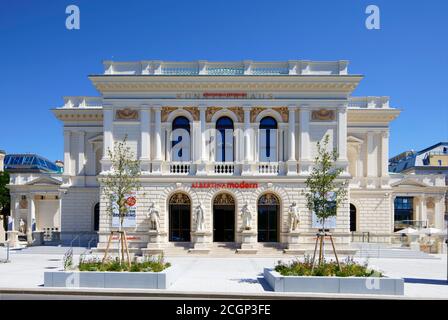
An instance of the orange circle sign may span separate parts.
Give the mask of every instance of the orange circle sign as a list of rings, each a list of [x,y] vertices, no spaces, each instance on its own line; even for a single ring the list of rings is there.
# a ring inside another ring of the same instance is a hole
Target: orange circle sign
[[[136,203],[136,198],[132,196],[130,198],[129,196],[126,200],[126,204],[129,206],[134,206]]]

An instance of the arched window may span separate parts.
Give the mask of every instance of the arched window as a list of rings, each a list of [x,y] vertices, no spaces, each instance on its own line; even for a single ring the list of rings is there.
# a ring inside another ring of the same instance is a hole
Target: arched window
[[[232,120],[228,117],[222,117],[217,120],[216,125],[217,134],[216,141],[216,161],[221,162],[233,162],[234,141],[233,132],[234,128],[234,124]]]
[[[259,127],[260,131],[259,142],[259,149],[260,151],[259,158],[261,162],[277,162],[277,129],[278,127],[277,122],[273,117],[268,116],[263,118],[260,122],[260,126]]]
[[[94,207],[93,218],[93,231],[99,231],[100,217],[100,203],[96,203]]]
[[[176,161],[190,161],[190,122],[187,118],[183,116],[179,116],[174,119],[172,125],[172,145],[171,160]]]

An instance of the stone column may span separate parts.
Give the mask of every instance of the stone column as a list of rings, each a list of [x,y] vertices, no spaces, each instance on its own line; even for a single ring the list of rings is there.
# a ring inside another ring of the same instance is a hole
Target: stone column
[[[29,194],[27,195],[28,203],[27,226],[27,231],[26,229],[27,235],[27,240],[28,244],[32,244],[33,242],[33,233],[35,230],[36,219],[35,212],[35,205],[34,194]]]
[[[70,147],[71,149],[71,131],[66,129],[64,131],[64,174],[67,175],[72,175],[71,164]]]
[[[141,138],[140,153],[141,151],[140,157],[141,171],[148,173],[151,171],[150,164],[151,157],[150,154],[150,130],[151,116],[150,109],[148,105],[142,105],[140,112],[140,120]]]
[[[288,153],[288,161],[287,168],[288,166],[287,175],[296,175],[297,173],[296,148],[295,150],[296,143],[295,134],[296,136],[295,125],[296,127],[295,114],[298,106],[292,105],[288,107],[289,113],[288,134],[288,140],[289,144]]]
[[[82,176],[80,175],[85,175],[85,132],[83,131],[79,131],[78,134],[78,150],[77,169],[77,175]]]
[[[427,225],[427,213],[426,200],[425,195],[421,195],[419,198],[419,220],[422,221],[422,225],[423,227]]]
[[[444,198],[443,196],[441,197],[434,197],[434,212],[435,224],[435,228],[441,229],[442,231],[445,227],[444,222],[445,209],[444,211]]]
[[[157,105],[153,107],[153,108],[155,112],[155,125],[154,129],[155,145],[155,156],[153,160],[153,173],[157,174],[161,174],[162,154],[161,132],[161,106]]]
[[[113,147],[114,143],[113,138],[113,111],[112,106],[105,105],[103,108],[103,129],[104,131],[103,136],[104,140],[103,145],[103,157],[101,162],[102,164],[102,171],[109,171],[111,168],[111,160],[109,156],[109,151],[113,153]]]
[[[340,105],[337,109],[337,131],[338,129],[337,136],[338,139],[337,144],[337,148],[339,156],[338,160],[341,161],[347,161],[347,106],[345,105]]]
[[[299,160],[300,174],[304,174],[308,173],[310,168],[311,162],[311,156],[310,158],[311,150],[309,129],[310,115],[310,111],[307,105],[302,105],[299,110],[300,120],[299,132],[300,134],[300,149]]]
[[[289,113],[289,126],[288,130],[289,134],[289,152],[288,161],[296,161],[295,148],[295,143],[296,145],[295,138],[295,112],[297,108],[296,106],[290,106],[288,107]]]
[[[206,143],[206,111],[207,107],[204,105],[200,105],[198,106],[199,112],[200,127],[199,138],[200,141],[199,146],[199,162],[197,165],[197,170],[196,174],[199,175],[205,175],[206,173],[206,164],[208,161],[208,155]]]
[[[380,135],[381,141],[381,154],[380,158],[381,164],[381,187],[384,188],[388,188],[390,187],[389,182],[389,171],[388,167],[389,163],[389,132],[387,131],[382,131]]]
[[[244,117],[244,158],[242,174],[245,175],[250,175],[252,174],[250,162],[254,159],[252,158],[251,145],[251,130],[252,132],[250,115],[252,106],[246,105],[244,107],[243,105]]]

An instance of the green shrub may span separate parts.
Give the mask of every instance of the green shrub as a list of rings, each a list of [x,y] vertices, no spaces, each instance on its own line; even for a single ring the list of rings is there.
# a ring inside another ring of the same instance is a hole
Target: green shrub
[[[354,277],[383,277],[382,273],[368,268],[367,263],[363,264],[356,263],[353,259],[349,258],[340,263],[340,268],[335,261],[324,261],[319,265],[315,265],[314,270],[312,267],[312,260],[307,255],[303,261],[295,260],[289,263],[284,263],[279,261],[274,270],[285,276],[321,276]]]
[[[121,272],[125,271],[130,272],[160,272],[171,266],[171,264],[164,261],[163,254],[156,259],[152,258],[146,258],[142,261],[135,260],[131,262],[130,268],[126,262],[120,262],[118,258],[113,259],[109,259],[103,263],[102,263],[101,259],[95,257],[95,258],[86,259],[81,256],[78,267],[79,271],[91,271],[114,272]]]

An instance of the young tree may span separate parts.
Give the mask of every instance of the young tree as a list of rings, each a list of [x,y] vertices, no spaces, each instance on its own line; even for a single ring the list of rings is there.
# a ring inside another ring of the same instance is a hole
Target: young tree
[[[337,262],[339,263],[331,234],[327,234],[325,230],[325,223],[328,218],[336,216],[337,210],[346,199],[347,191],[345,182],[337,181],[343,170],[342,168],[336,168],[334,162],[338,159],[338,154],[335,149],[328,151],[329,136],[327,134],[322,141],[317,143],[317,155],[314,160],[314,165],[310,175],[305,182],[307,189],[305,195],[307,208],[316,214],[322,225],[322,231],[320,231],[316,240],[316,244],[314,252],[313,263],[313,267],[319,240],[320,240],[319,253],[319,264],[324,261],[324,246],[325,236],[329,235]]]
[[[128,266],[130,261],[125,229],[123,229],[124,218],[128,215],[130,207],[135,204],[135,194],[141,187],[139,178],[141,173],[140,168],[140,162],[136,159],[136,155],[127,144],[127,135],[122,141],[115,141],[113,150],[107,150],[112,165],[110,172],[105,173],[101,179],[104,197],[107,197],[107,204],[106,211],[112,217],[118,214],[119,222],[119,230],[112,230],[109,239],[104,257],[103,262],[106,260],[110,244],[114,233],[118,233],[118,243],[121,250],[121,261],[124,261],[125,251],[126,250]]]
[[[3,171],[4,172],[0,172],[0,213],[3,217],[3,219],[2,223],[6,223],[6,218],[9,214],[10,212],[10,194],[9,189],[5,186],[10,183],[9,182],[9,175],[8,173]],[[5,225],[4,226],[6,231],[7,226]]]

